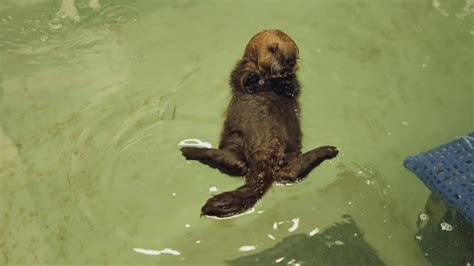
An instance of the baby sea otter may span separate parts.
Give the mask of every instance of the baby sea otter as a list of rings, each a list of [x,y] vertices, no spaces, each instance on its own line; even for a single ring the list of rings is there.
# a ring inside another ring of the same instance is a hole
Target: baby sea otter
[[[230,175],[237,176],[245,176],[245,185],[234,190],[216,195],[209,199],[202,208],[202,215],[226,217],[244,212],[252,207],[271,186],[273,182],[284,183],[292,183],[300,181],[314,168],[325,160],[335,157],[338,153],[337,147],[327,146],[314,149],[305,153],[301,153],[301,136],[298,99],[300,86],[295,73],[298,67],[297,61],[299,52],[297,45],[288,35],[279,30],[265,30],[256,34],[247,45],[243,57],[237,64],[231,75],[230,82],[233,96],[227,110],[222,134],[218,149],[210,148],[185,147],[181,149],[183,156],[188,160],[197,160]]]

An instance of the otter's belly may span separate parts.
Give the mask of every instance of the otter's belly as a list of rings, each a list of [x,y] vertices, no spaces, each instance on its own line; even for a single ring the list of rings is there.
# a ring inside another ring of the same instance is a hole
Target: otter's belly
[[[295,100],[280,96],[272,92],[267,93],[247,94],[233,99],[227,113],[225,128],[228,132],[239,132],[245,145],[246,149],[250,151],[262,149],[276,149],[284,153],[292,152],[296,149],[299,149],[301,136],[298,115],[298,108]]]

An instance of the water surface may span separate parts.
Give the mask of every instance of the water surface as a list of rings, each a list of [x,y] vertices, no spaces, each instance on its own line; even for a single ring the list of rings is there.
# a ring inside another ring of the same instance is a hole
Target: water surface
[[[266,262],[279,260],[280,264],[304,263],[312,251],[292,252],[288,241],[305,241],[316,227],[320,231],[304,246],[326,247],[335,252],[315,253],[313,257],[340,254],[335,251],[354,243],[367,252],[374,265],[428,265],[428,255],[421,251],[415,238],[417,217],[423,209],[430,192],[415,176],[402,167],[404,157],[424,151],[472,131],[474,123],[473,95],[473,42],[474,32],[472,10],[465,1],[396,0],[366,1],[184,1],[100,1],[100,7],[80,0],[72,6],[49,0],[9,0],[0,2],[0,224],[0,265],[91,265],[143,264],[158,265],[219,265],[249,263],[245,255],[266,254]],[[304,89],[301,96],[304,150],[327,144],[338,146],[342,151],[336,160],[325,163],[312,172],[304,182],[291,187],[274,187],[255,208],[255,212],[235,219],[220,221],[199,217],[200,207],[210,195],[209,188],[216,186],[220,191],[233,189],[243,183],[195,162],[187,163],[180,155],[177,144],[183,139],[197,138],[217,145],[224,111],[230,98],[228,76],[252,34],[267,28],[278,28],[288,33],[299,45],[302,62],[299,76]],[[332,232],[351,232],[356,240],[348,240],[348,234],[341,234],[338,239],[322,238]],[[347,247],[341,266],[351,262],[350,254],[360,250]],[[254,250],[240,251],[241,246],[253,246]],[[289,231],[297,218],[298,228]]]

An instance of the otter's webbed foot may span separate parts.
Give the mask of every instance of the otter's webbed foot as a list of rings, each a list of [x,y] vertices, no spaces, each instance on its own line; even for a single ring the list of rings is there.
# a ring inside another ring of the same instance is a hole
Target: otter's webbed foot
[[[275,78],[272,80],[273,90],[275,93],[288,97],[292,98],[296,96],[298,89],[299,85],[295,77],[285,77],[283,78]]]
[[[289,160],[288,164],[284,166],[279,170],[275,176],[275,180],[280,183],[292,183],[297,182],[301,180],[309,174],[314,168],[327,159],[331,159],[337,156],[338,152],[338,148],[331,146],[324,146],[312,150],[305,153],[300,156],[295,157]]]
[[[220,194],[216,195],[209,199],[207,201],[201,210],[201,216],[203,215],[219,217],[227,217],[243,213],[251,208],[257,201],[261,197],[262,197],[266,190],[261,183],[257,184],[246,183],[246,184],[232,191],[224,192]]]
[[[260,80],[260,76],[255,72],[250,72],[244,77],[243,82],[243,87],[245,91],[251,94],[258,92],[261,89],[262,85],[262,81]]]
[[[233,176],[240,176],[244,175],[247,171],[247,167],[244,161],[230,151],[210,148],[186,147],[182,147],[181,151],[184,157],[188,160],[196,160],[213,168],[215,168],[224,173]]]
[[[201,210],[201,215],[205,215],[217,217],[227,217],[235,215],[241,213],[251,207],[255,202],[253,200],[249,202],[246,201],[246,198],[242,198],[232,192],[225,192],[214,196],[207,201]]]

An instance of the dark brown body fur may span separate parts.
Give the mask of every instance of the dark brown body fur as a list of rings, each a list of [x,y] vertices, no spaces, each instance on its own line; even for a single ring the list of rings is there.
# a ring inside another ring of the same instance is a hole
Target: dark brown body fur
[[[321,147],[301,154],[301,133],[299,119],[299,105],[297,100],[300,87],[295,74],[297,68],[298,48],[294,42],[289,36],[278,30],[267,30],[256,34],[250,41],[246,48],[243,58],[239,61],[231,75],[230,83],[233,90],[233,96],[228,108],[220,143],[218,149],[186,147],[181,149],[183,154],[188,160],[197,160],[230,175],[245,176],[245,184],[233,191],[221,193],[208,200],[202,209],[202,214],[212,216],[225,217],[241,213],[252,207],[257,201],[271,186],[274,181],[282,183],[293,183],[302,179],[315,167],[325,160],[335,157],[337,153],[337,148],[330,146]]]

